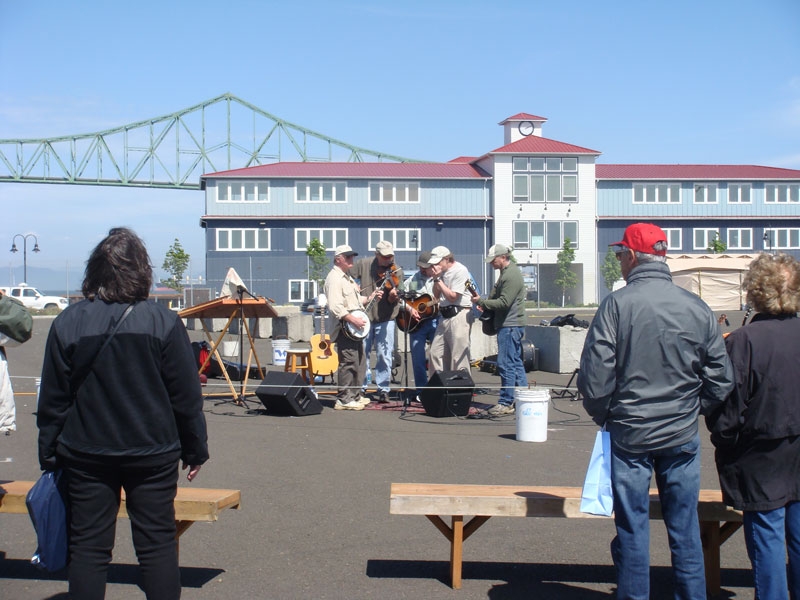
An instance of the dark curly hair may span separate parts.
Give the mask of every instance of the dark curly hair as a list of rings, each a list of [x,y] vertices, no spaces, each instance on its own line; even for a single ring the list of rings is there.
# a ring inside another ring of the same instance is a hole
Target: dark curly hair
[[[83,296],[91,301],[96,298],[109,302],[128,303],[148,298],[152,282],[152,269],[147,251],[143,242],[131,229],[120,227],[110,229],[108,234],[93,250],[87,262],[82,287]]]
[[[796,313],[800,308],[800,263],[791,256],[783,254],[773,255],[762,253],[750,263],[749,269],[744,278],[742,286],[746,293],[747,301],[757,312],[772,314],[789,314]]]

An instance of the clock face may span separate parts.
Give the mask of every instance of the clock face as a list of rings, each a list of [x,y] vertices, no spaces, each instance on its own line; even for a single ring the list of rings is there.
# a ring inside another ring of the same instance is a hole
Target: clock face
[[[525,136],[528,136],[532,134],[534,130],[534,124],[530,121],[521,121],[518,127],[520,133]]]

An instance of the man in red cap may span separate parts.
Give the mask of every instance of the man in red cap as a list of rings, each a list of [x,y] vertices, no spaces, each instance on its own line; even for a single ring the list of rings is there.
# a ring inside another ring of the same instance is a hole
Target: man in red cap
[[[649,599],[649,493],[651,477],[655,475],[672,554],[676,598],[703,600],[706,596],[703,554],[697,512],[700,483],[700,441],[698,429],[699,414],[708,414],[721,405],[733,387],[733,373],[715,315],[699,297],[673,284],[666,258],[667,243],[665,233],[654,224],[636,223],[626,229],[622,240],[612,245],[628,285],[606,297],[598,308],[586,338],[577,381],[585,409],[598,425],[605,426],[611,437],[611,471],[614,515],[617,534],[610,546],[617,573],[617,599]]]

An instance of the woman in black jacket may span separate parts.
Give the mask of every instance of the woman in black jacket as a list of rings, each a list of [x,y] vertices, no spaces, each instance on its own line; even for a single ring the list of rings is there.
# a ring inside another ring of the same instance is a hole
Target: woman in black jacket
[[[800,306],[800,263],[791,256],[762,254],[751,263],[743,282],[748,302],[758,313],[749,324],[731,333],[725,340],[735,373],[735,388],[720,411],[708,418],[723,497],[726,503],[744,512],[745,541],[753,569],[756,598],[772,600],[786,598],[800,598],[800,321],[796,314]],[[786,556],[788,550],[789,576],[787,581]]]
[[[177,555],[174,507],[180,459],[192,482],[208,457],[206,425],[202,409],[203,403],[197,369],[186,330],[176,313],[147,300],[152,281],[150,261],[143,242],[128,228],[115,228],[96,246],[88,260],[82,289],[85,299],[63,311],[52,323],[45,350],[37,418],[40,468],[47,471],[62,466],[68,479],[70,511],[69,590],[74,599],[104,598],[107,567],[111,560],[121,489],[125,490],[133,540],[142,573],[144,591],[148,599],[176,599],[181,593]]]

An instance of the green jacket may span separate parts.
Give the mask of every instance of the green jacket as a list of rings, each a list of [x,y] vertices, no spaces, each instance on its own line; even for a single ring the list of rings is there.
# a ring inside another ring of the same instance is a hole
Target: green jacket
[[[495,328],[508,327],[522,327],[526,325],[526,317],[524,303],[526,295],[526,288],[521,270],[516,263],[511,262],[501,273],[488,298],[478,302],[482,308],[494,311],[495,315],[494,322]]]

